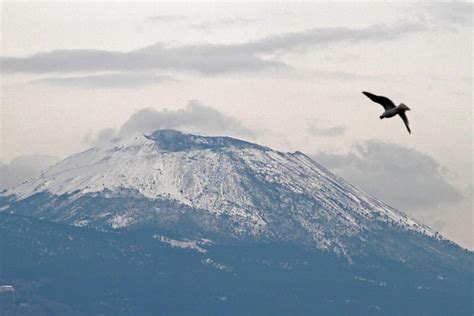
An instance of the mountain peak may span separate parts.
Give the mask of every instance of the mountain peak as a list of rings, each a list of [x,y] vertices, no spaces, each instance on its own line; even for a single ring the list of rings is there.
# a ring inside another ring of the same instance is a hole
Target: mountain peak
[[[167,151],[180,151],[192,149],[215,149],[227,147],[249,148],[268,149],[266,147],[235,138],[224,136],[205,136],[185,133],[171,129],[161,129],[153,132],[149,135],[144,135],[144,137],[157,143],[160,149]]]
[[[3,209],[30,216],[32,208],[39,217],[81,226],[120,228],[130,229],[150,225],[166,229],[199,231],[204,235],[210,233],[239,239],[264,240],[303,244],[322,249],[328,249],[346,256],[359,249],[353,245],[360,242],[375,243],[378,239],[367,234],[386,230],[387,235],[401,231],[417,233],[431,237],[440,238],[435,232],[337,177],[302,153],[285,153],[242,140],[224,136],[205,136],[164,129],[139,137],[90,149],[70,157],[44,171],[39,177],[30,179],[1,195],[14,201]]]

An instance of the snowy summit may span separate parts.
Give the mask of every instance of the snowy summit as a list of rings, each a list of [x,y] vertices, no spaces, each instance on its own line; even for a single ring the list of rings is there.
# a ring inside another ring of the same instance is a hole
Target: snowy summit
[[[3,194],[14,197],[15,204],[9,206],[10,212],[20,208],[25,203],[40,203],[36,212],[40,217],[65,222],[79,226],[108,226],[112,228],[132,228],[147,225],[173,227],[182,222],[190,222],[204,232],[216,233],[239,238],[259,239],[302,243],[321,249],[328,249],[340,254],[351,253],[350,245],[354,240],[363,241],[369,238],[369,232],[388,229],[423,234],[431,238],[438,236],[432,230],[369,195],[336,176],[307,156],[299,152],[289,153],[275,151],[263,146],[230,137],[211,137],[188,134],[172,130],[158,130],[151,134],[114,141],[102,147],[93,148],[70,157],[51,167],[38,177],[27,181]],[[99,207],[90,208],[99,199],[110,199]],[[129,202],[110,203],[118,198]]]

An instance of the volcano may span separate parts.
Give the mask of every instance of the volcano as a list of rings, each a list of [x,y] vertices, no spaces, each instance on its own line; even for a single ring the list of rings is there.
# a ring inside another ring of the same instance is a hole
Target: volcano
[[[95,314],[392,314],[473,314],[473,255],[426,226],[353,186],[301,152],[279,152],[264,146],[229,137],[213,137],[183,133],[175,130],[158,130],[150,134],[115,140],[107,144],[71,156],[47,169],[40,175],[2,193],[0,200],[0,228],[4,239],[1,281],[15,284],[16,292],[2,295],[7,311],[22,311],[17,299],[10,301],[5,296],[18,296],[36,313],[57,312]],[[67,287],[76,289],[68,294]]]

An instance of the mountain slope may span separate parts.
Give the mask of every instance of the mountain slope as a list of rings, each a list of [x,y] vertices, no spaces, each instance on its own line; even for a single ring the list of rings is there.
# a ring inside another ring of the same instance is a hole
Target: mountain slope
[[[14,212],[25,204],[33,203],[38,209],[34,216],[77,225],[87,225],[116,228],[150,225],[173,225],[173,221],[192,221],[204,231],[216,232],[239,238],[252,238],[279,241],[290,241],[312,245],[320,249],[330,249],[340,253],[350,252],[347,239],[364,238],[365,232],[381,229],[401,229],[435,238],[440,237],[427,227],[411,219],[345,182],[300,152],[292,153],[281,153],[262,146],[226,137],[207,137],[185,134],[170,130],[160,130],[147,137],[139,137],[113,143],[101,148],[94,148],[66,159],[47,170],[38,178],[29,180],[7,192],[15,196],[16,205],[10,206],[10,211]],[[104,199],[108,201],[93,210],[86,204],[97,204]],[[120,200],[120,206],[110,200]]]
[[[46,302],[66,311],[90,314],[205,314],[250,314],[417,314],[472,314],[474,255],[441,236],[427,227],[349,184],[300,152],[284,153],[259,145],[227,137],[208,137],[181,133],[173,130],[159,130],[150,135],[121,140],[74,155],[51,167],[38,177],[27,181],[0,195],[0,233],[3,238],[0,281],[18,286],[18,295],[39,308],[35,314],[47,313],[38,302]],[[19,312],[18,305],[8,303],[10,309]],[[70,294],[66,289],[71,287],[78,289]]]
[[[191,246],[195,243],[164,231],[144,230],[105,232],[0,213],[0,230],[3,242],[2,249],[0,283],[14,284],[16,293],[0,294],[0,315],[191,315],[249,315],[286,315],[290,314],[319,315],[472,315],[472,279],[462,272],[446,270],[441,274],[433,274],[426,269],[412,269],[381,257],[374,257],[349,265],[342,257],[303,246],[271,243],[250,243],[244,242],[220,243],[198,240],[200,249]],[[462,257],[461,253],[454,251],[451,255]]]

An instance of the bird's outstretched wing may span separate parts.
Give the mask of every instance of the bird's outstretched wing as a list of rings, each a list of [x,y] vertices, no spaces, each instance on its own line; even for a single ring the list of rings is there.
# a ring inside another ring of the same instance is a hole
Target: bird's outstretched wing
[[[409,122],[405,112],[400,112],[399,115],[401,117],[404,122],[407,129],[410,134],[411,134],[411,131],[409,126]]]
[[[383,106],[385,110],[388,110],[396,107],[394,103],[388,98],[383,96],[378,96],[368,92],[363,91],[362,93],[372,100],[372,101],[380,104]]]

